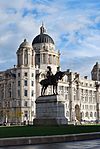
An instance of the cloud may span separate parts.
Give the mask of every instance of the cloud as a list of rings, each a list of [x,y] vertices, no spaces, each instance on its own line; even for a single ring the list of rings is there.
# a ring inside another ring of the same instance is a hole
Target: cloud
[[[54,39],[56,46],[57,49],[60,49],[61,53],[61,62],[62,68],[68,67],[68,66],[73,68],[73,70],[86,73],[89,74],[90,69],[90,65],[93,65],[94,61],[99,60],[100,51],[99,46],[100,48],[100,12],[99,8],[100,4],[100,1],[88,0],[81,1],[79,0],[58,0],[60,1],[52,0],[18,0],[14,0],[14,3],[10,0],[0,0],[0,8],[1,6],[0,15],[0,55],[1,59],[3,59],[5,64],[4,66],[5,70],[8,66],[8,65],[5,60],[11,59],[13,60],[9,61],[9,67],[16,63],[16,53],[17,49],[25,37],[26,38],[27,38],[30,43],[31,43],[33,39],[39,32],[39,26],[40,26],[42,21],[43,21],[47,28],[48,34]],[[84,68],[84,66],[88,68],[87,71]],[[13,57],[15,60],[11,58]],[[86,62],[85,64],[83,63]]]

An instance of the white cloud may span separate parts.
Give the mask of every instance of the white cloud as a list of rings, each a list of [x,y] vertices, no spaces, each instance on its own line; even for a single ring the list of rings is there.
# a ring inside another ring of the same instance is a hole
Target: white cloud
[[[46,25],[48,32],[55,41],[57,48],[61,50],[62,55],[61,61],[63,66],[64,66],[64,61],[63,63],[62,59],[64,59],[66,64],[66,61],[69,66],[70,66],[71,59],[74,67],[79,71],[83,68],[84,70],[84,63],[81,63],[81,67],[80,70],[77,68],[79,68],[78,61],[75,62],[74,56],[78,58],[76,59],[80,59],[80,57],[85,57],[83,61],[87,61],[86,55],[87,56],[91,57],[94,61],[93,57],[95,56],[95,60],[96,60],[96,56],[99,55],[100,51],[99,46],[100,48],[100,32],[97,26],[97,25],[100,21],[100,13],[98,7],[99,3],[91,1],[86,2],[88,1],[68,0],[61,0],[57,1],[55,0],[51,1],[47,0],[40,1],[42,0],[34,0],[32,3],[32,0],[14,0],[14,3],[10,0],[0,0],[0,8],[1,6],[0,15],[0,56],[6,60],[9,56],[10,60],[12,56],[16,59],[16,51],[18,47],[25,37],[26,38],[27,38],[30,43],[34,37],[39,33],[39,28],[41,21],[42,23],[43,20]],[[13,64],[14,63],[13,59],[9,64]],[[5,64],[5,68],[9,66]],[[66,60],[66,58],[70,58],[67,61]],[[87,67],[90,66],[91,65],[87,65]],[[4,54],[7,53],[9,54]]]

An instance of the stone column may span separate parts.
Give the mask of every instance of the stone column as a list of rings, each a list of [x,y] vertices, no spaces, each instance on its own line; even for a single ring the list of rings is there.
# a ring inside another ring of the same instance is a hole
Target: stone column
[[[76,119],[80,122],[78,123],[81,123],[81,104],[80,93],[79,82],[77,80],[76,86],[77,90],[76,88],[76,103],[79,107],[78,111],[79,109],[78,113],[78,117],[77,118],[79,119]],[[76,113],[75,112],[75,114],[76,114]]]
[[[72,77],[73,79],[72,74],[72,72],[69,72],[68,76],[69,84],[69,115],[70,123],[73,123],[74,121],[75,114],[74,113],[75,109],[74,111],[74,101],[73,103],[74,98],[73,87]]]

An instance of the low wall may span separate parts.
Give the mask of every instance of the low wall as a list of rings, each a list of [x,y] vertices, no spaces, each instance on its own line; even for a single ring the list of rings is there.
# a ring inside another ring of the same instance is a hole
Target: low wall
[[[0,141],[0,146],[10,146],[25,145],[33,145],[38,144],[53,143],[59,143],[63,142],[78,141],[85,140],[96,139],[100,139],[100,132],[95,132],[97,133],[89,133],[79,134],[63,135],[47,136],[42,136],[30,137],[26,137],[10,138],[1,138]]]

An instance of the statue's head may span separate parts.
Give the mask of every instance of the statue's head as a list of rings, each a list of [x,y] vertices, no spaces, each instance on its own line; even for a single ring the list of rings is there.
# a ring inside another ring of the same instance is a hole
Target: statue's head
[[[47,66],[47,68],[50,72],[51,71],[51,67],[49,66]]]

